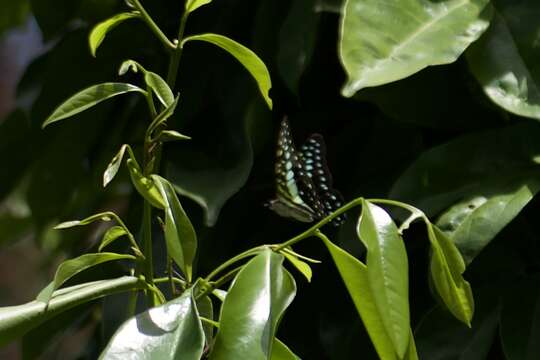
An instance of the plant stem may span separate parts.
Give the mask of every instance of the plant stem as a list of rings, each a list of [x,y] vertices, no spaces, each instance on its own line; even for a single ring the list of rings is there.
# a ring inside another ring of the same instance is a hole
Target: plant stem
[[[154,21],[142,5],[139,0],[132,0],[132,3],[141,14],[142,18],[146,22],[150,29],[158,38],[160,40],[167,50],[174,50],[176,47],[168,38]]]
[[[187,21],[188,16],[189,12],[184,12],[181,19],[177,38],[174,45],[175,48],[170,62],[169,67],[167,78],[167,83],[171,89],[174,89],[178,72],[179,65],[183,50],[182,40],[183,40],[185,28]]]
[[[272,248],[276,252],[293,245],[298,242],[306,238],[313,236],[319,228],[326,224],[330,222],[335,218],[349,210],[354,207],[362,204],[363,198],[358,198],[341,207],[330,215],[321,220],[317,223],[302,233],[287,241]]]
[[[143,252],[145,256],[146,260],[144,262],[142,271],[145,277],[146,282],[148,283],[150,287],[154,286],[153,275],[152,233],[151,218],[151,205],[148,201],[144,201],[143,210],[143,217],[142,238]],[[151,307],[156,306],[154,293],[150,291],[147,291],[147,298]]]
[[[251,256],[255,255],[258,252],[266,247],[264,244],[263,246],[259,246],[248,250],[243,252],[240,254],[228,260],[219,266],[206,277],[205,280],[206,282],[210,282],[212,278],[228,267],[239,261]]]

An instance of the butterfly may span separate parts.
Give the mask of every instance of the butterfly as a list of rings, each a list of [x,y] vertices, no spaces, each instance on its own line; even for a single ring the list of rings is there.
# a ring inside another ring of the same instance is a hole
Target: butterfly
[[[276,186],[276,199],[270,200],[268,204],[269,208],[281,216],[292,218],[302,222],[312,222],[322,219],[343,205],[343,198],[339,192],[332,188],[332,178],[326,162],[326,148],[323,137],[319,134],[312,134],[301,147],[299,152],[295,147],[288,119],[284,118],[281,123],[278,137],[275,168]],[[345,214],[333,219],[332,223],[337,227],[345,221]]]

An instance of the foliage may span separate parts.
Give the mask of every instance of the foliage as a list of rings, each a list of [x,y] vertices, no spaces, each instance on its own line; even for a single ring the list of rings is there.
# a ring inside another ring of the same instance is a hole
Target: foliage
[[[536,232],[539,144],[538,42],[540,5],[531,0],[385,0],[285,0],[87,1],[35,0],[9,3],[0,22],[0,31],[18,25],[31,10],[49,47],[28,68],[17,90],[21,98],[37,93],[30,109],[18,108],[0,124],[0,201],[1,245],[14,243],[30,232],[52,261],[62,258],[50,283],[30,303],[0,308],[0,347],[18,339],[29,358],[38,356],[30,341],[54,323],[67,328],[77,323],[80,306],[99,307],[103,315],[101,325],[87,345],[89,358],[238,359],[442,359],[535,358],[539,258]],[[335,187],[343,191],[345,205],[308,227],[277,216],[262,206],[274,193],[275,128],[285,114],[299,139],[315,131],[325,135]],[[329,225],[346,212],[348,221],[337,229]],[[114,320],[108,308],[115,300],[121,303]],[[17,203],[30,211],[14,211]],[[54,334],[41,336],[46,343]]]

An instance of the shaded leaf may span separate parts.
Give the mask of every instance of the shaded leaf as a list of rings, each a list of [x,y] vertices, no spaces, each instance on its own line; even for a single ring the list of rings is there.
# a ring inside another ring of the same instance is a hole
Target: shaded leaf
[[[52,123],[68,118],[94,106],[103,101],[115,96],[131,92],[135,92],[146,93],[143,89],[133,85],[125,83],[104,83],[92,86],[79,92],[71,97],[58,107],[54,111],[45,121],[42,126],[43,128]]]
[[[103,187],[105,187],[111,182],[118,172],[122,162],[125,152],[129,145],[123,145],[118,152],[113,158],[108,165],[103,175]]]
[[[144,282],[132,276],[126,276],[115,279],[103,280],[77,285],[71,287],[58,290],[54,292],[48,304],[36,300],[22,305],[5,307],[0,307],[0,347],[20,337],[29,331],[57,315],[76,306],[93,300],[101,297],[130,290],[143,289],[145,286]]]
[[[491,11],[489,0],[438,1],[392,0],[383,2],[376,0],[347,0],[341,21],[340,58],[349,78],[342,90],[342,94],[349,97],[362,88],[380,85],[405,78],[428,66],[453,63],[469,45],[477,39],[488,28]]]
[[[161,195],[164,202],[165,220],[165,229],[164,229],[168,255],[175,261],[185,275],[189,283],[192,279],[193,265],[197,250],[197,237],[192,224],[180,203],[173,187],[167,180],[157,175],[152,175],[152,179],[156,185]]]
[[[249,261],[237,275],[230,288],[221,309],[220,324],[213,350],[210,356],[210,360],[239,359],[265,360],[270,358],[275,333],[280,320],[285,310],[292,301],[296,293],[296,285],[293,278],[282,266],[283,256],[275,253],[267,249]]]
[[[204,347],[204,333],[193,296],[193,288],[189,288],[179,297],[160,306],[152,308],[130,319],[120,327],[102,353],[99,359],[175,359],[200,360]]]
[[[494,16],[490,27],[486,32],[466,53],[468,62],[472,72],[481,85],[485,93],[494,103],[508,111],[517,115],[540,119],[540,80],[536,71],[536,65],[539,59],[534,38],[536,34],[537,29],[527,24],[535,21],[540,12],[535,1],[521,1],[506,9],[502,6],[500,11]]]
[[[407,255],[403,241],[393,220],[382,208],[364,200],[362,206],[362,212],[358,225],[358,235],[367,248],[366,262],[369,285],[373,293],[374,300],[387,333],[391,339],[398,357],[403,357],[409,344],[410,322],[408,294],[408,266]]]
[[[54,291],[60,287],[65,282],[77,274],[91,267],[110,261],[128,259],[135,260],[134,256],[122,254],[110,253],[98,253],[96,254],[86,254],[76,258],[65,261],[58,266],[53,282],[52,282],[37,295],[36,300],[41,302],[48,303],[52,296]]]
[[[183,40],[183,44],[189,41],[202,41],[211,43],[221,48],[226,51],[238,60],[246,69],[257,82],[259,89],[269,108],[272,109],[272,101],[269,95],[269,91],[271,87],[271,82],[270,75],[265,65],[262,61],[253,51],[229,38],[221,35],[216,34],[206,33],[207,34],[195,35],[187,37]]]
[[[89,44],[92,56],[96,57],[96,52],[99,47],[105,38],[107,33],[126,20],[141,16],[135,12],[124,12],[116,15],[96,25],[92,30],[89,36]]]

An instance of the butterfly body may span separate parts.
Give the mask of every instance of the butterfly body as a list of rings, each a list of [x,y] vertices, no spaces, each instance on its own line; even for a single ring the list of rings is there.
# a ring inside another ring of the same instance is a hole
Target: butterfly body
[[[298,152],[294,144],[288,121],[284,119],[281,124],[277,146],[275,170],[277,193],[276,199],[269,201],[269,207],[279,215],[295,219],[304,222],[311,222],[322,219],[342,205],[342,197],[336,190],[332,189],[332,179],[326,163],[326,152],[323,137],[317,134],[311,135]],[[344,216],[334,218],[333,225],[340,225],[344,220]]]

